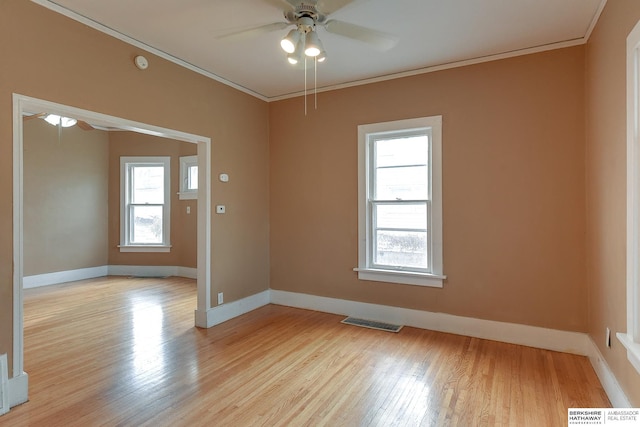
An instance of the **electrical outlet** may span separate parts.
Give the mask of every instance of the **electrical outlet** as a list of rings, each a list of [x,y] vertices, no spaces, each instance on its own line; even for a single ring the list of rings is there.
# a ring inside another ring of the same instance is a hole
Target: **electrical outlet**
[[[218,305],[223,304],[224,299],[223,296],[223,292],[219,292],[217,297],[218,299]]]
[[[611,346],[611,336],[610,329],[608,328],[606,328],[606,347],[610,348]]]

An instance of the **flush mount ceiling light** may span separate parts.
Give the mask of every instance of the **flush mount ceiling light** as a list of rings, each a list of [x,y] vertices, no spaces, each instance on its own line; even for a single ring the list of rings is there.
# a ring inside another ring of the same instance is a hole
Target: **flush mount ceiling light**
[[[48,123],[55,126],[68,127],[74,126],[77,122],[77,120],[73,118],[64,117],[57,115],[51,114],[47,114],[44,118]]]

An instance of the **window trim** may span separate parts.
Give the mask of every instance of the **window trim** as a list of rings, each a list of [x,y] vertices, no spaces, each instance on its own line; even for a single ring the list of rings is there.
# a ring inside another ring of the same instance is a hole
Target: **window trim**
[[[188,169],[193,166],[198,167],[198,159],[197,155],[192,155],[190,156],[180,156],[180,190],[178,193],[180,200],[193,200],[198,198],[198,189],[189,189],[186,184],[188,177],[187,178]]]
[[[446,277],[443,272],[442,229],[442,116],[433,116],[362,125],[358,125],[358,267],[353,269],[358,273],[359,280],[375,281],[442,288]],[[429,229],[431,233],[431,272],[423,272],[407,269],[385,269],[372,267],[370,260],[371,220],[368,206],[369,183],[372,172],[369,165],[368,150],[369,135],[378,133],[417,130],[426,128],[431,130],[430,152],[431,211]]]
[[[627,38],[627,279],[627,333],[617,333],[616,336],[627,350],[627,358],[640,374],[640,263],[638,258],[640,254],[640,197],[638,193],[640,189],[640,125],[639,121],[640,107],[640,22],[638,22]]]
[[[170,169],[171,157],[165,156],[124,156],[120,158],[120,196],[121,200],[120,207],[120,245],[118,245],[120,252],[170,252],[170,227],[171,219],[170,215],[171,199],[170,184],[171,186]],[[128,194],[129,164],[163,164],[165,171],[164,176],[165,202],[163,206],[163,242],[160,244],[132,244],[128,241],[129,219],[127,206]]]

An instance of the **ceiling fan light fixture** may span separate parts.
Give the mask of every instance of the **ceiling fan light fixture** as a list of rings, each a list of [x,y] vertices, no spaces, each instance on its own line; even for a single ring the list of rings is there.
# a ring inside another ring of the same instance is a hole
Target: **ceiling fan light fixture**
[[[294,53],[291,53],[287,55],[287,59],[290,64],[294,65],[298,64],[299,60],[299,55],[298,55]]]
[[[315,31],[311,31],[306,34],[305,41],[305,55],[311,57],[315,57],[319,55],[324,49],[321,42],[318,37],[317,33]]]
[[[326,59],[326,51],[322,50],[316,57],[317,62],[323,63]]]
[[[56,115],[52,114],[48,114],[43,119],[50,124],[56,126],[60,125],[62,127],[69,127],[74,126],[77,122],[77,120],[73,118],[63,117]]]
[[[292,29],[287,35],[287,36],[282,39],[280,43],[282,48],[285,52],[290,54],[294,52],[299,41],[301,37],[300,32],[296,29]]]

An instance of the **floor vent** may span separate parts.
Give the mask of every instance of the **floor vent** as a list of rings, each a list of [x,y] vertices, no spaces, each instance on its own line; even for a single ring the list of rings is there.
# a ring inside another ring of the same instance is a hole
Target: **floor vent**
[[[340,322],[345,324],[364,327],[374,329],[380,330],[397,333],[402,329],[402,325],[395,325],[386,323],[355,318],[351,317],[348,317]]]

